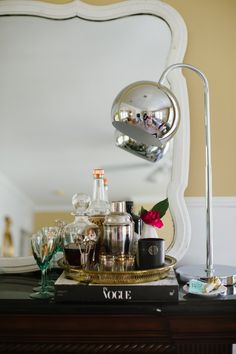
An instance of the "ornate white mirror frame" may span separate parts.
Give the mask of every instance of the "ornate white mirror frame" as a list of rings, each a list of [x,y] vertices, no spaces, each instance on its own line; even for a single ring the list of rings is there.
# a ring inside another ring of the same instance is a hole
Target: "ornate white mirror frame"
[[[162,19],[169,27],[171,31],[171,44],[170,49],[166,63],[166,67],[174,63],[183,62],[185,52],[187,43],[187,32],[185,24],[182,18],[177,11],[168,5],[158,0],[130,0],[115,4],[103,6],[97,6],[89,5],[77,0],[64,4],[54,4],[42,1],[20,0],[0,0],[0,16],[11,15],[22,15],[37,16],[45,18],[62,20],[77,17],[90,21],[108,21],[135,15],[152,15]],[[167,193],[169,201],[171,214],[174,226],[174,241],[168,251],[168,254],[174,257],[179,261],[184,255],[189,245],[191,234],[190,221],[184,198],[184,192],[188,182],[189,152],[190,143],[188,97],[186,83],[181,71],[175,71],[169,77],[169,83],[179,102],[181,113],[181,123],[173,143],[173,159],[171,179],[169,184]],[[18,264],[22,266],[27,266],[34,262],[32,257],[21,257]],[[13,261],[7,259],[4,261],[6,266],[10,266]],[[158,81],[159,77],[153,77],[153,81]],[[14,259],[15,265],[18,262]],[[113,102],[107,102],[108,105]]]

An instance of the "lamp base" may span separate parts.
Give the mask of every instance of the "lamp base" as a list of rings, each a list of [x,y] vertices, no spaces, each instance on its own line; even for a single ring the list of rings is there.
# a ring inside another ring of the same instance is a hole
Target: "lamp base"
[[[189,265],[187,266],[182,266],[176,269],[176,272],[182,282],[187,282],[192,279],[207,279],[206,265]],[[232,285],[236,283],[236,267],[223,265],[214,265],[214,270],[213,275],[219,277],[223,285]]]

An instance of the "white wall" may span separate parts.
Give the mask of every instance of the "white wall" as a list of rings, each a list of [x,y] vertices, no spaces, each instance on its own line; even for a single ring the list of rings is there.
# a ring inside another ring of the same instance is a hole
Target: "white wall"
[[[34,212],[34,207],[32,201],[25,195],[8,179],[0,172],[0,253],[2,249],[2,243],[4,228],[4,220],[5,216],[9,216],[12,220],[12,224],[11,228],[13,239],[15,255],[17,256],[20,255],[20,243],[24,241],[21,238],[21,234],[23,229],[27,234],[32,232]]]
[[[213,228],[214,250],[214,264],[220,264],[236,266],[236,197],[213,197]],[[178,265],[191,264],[205,264],[206,260],[206,248],[205,225],[205,199],[200,197],[187,197],[186,202],[189,212],[191,221],[192,233],[189,249]]]

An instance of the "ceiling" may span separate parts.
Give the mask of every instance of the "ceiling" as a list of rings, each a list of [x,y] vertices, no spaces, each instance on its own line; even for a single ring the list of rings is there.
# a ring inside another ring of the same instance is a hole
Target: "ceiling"
[[[133,82],[145,79],[156,81],[165,67],[170,45],[171,34],[169,28],[161,19],[151,16],[135,16],[107,22],[96,22],[86,21],[76,18],[65,21],[57,21],[33,17],[18,16],[0,18],[0,106],[0,170],[24,193],[30,198],[38,209],[59,208],[70,205],[72,195],[77,192],[92,193],[92,168],[103,167],[108,178],[110,199],[154,200],[165,195],[170,176],[172,155],[171,150],[163,160],[155,164],[147,162],[125,152],[115,146],[114,129],[111,123],[110,113],[113,101],[120,90],[125,86]]]

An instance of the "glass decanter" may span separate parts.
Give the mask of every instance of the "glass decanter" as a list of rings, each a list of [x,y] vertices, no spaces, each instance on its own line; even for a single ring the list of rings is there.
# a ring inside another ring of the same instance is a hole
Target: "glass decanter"
[[[92,201],[88,209],[87,214],[91,216],[102,216],[108,214],[110,210],[110,206],[106,196],[104,181],[104,170],[102,169],[94,169],[93,172],[93,192]]]
[[[104,178],[104,169],[93,169],[93,191],[92,200],[87,212],[90,221],[95,224],[99,227],[100,234],[100,238],[98,242],[96,256],[96,261],[99,262],[99,255],[104,253],[103,230],[103,224],[106,216],[110,211],[110,205],[107,198],[105,193]]]
[[[86,269],[91,269],[95,265],[96,247],[97,242],[99,238],[99,230],[98,226],[90,222],[86,213],[90,203],[90,198],[88,195],[81,193],[76,193],[72,198],[73,211],[72,213],[75,217],[74,221],[66,226],[64,230],[63,240],[64,256],[67,263],[71,266],[75,266]]]

